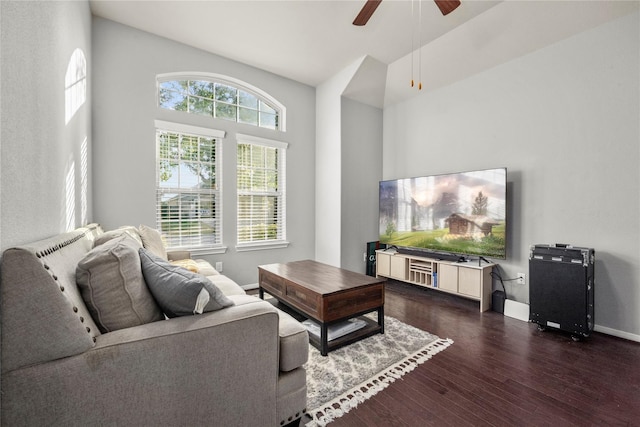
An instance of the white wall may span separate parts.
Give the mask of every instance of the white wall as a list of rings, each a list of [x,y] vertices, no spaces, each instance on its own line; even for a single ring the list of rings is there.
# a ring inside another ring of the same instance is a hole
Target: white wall
[[[382,109],[363,104],[343,97],[341,107],[342,139],[341,156],[342,160],[341,171],[342,180],[341,187],[341,267],[350,270],[362,273],[366,273],[366,263],[363,256],[366,251],[366,242],[378,241],[378,184],[382,177]]]
[[[215,128],[228,131],[222,148],[223,195],[223,243],[228,246],[227,254],[202,257],[212,262],[223,261],[224,273],[242,285],[257,283],[257,265],[309,258],[314,258],[314,230],[315,92],[313,88],[242,64],[101,18],[93,18],[94,81],[93,105],[94,141],[94,209],[96,220],[108,230],[126,224],[137,225],[144,223],[155,227],[155,138],[154,119],[181,120],[194,125]],[[281,140],[290,144],[287,153],[287,238],[291,243],[287,249],[236,253],[236,194],[235,190],[236,132]],[[237,78],[263,90],[284,104],[287,109],[287,129],[284,133],[231,122],[159,109],[156,104],[156,74],[189,71],[210,72]]]
[[[596,249],[596,324],[598,330],[640,340],[640,219],[640,99],[639,16],[636,12],[472,77],[384,110],[383,175],[386,179],[506,166],[509,174],[508,251],[506,261],[498,261],[509,278],[520,272],[528,272],[528,249],[531,244],[557,242],[592,247]],[[527,286],[507,285],[509,297],[528,303],[528,280]]]
[[[1,101],[0,226],[0,250],[57,234],[77,227],[92,220],[90,159],[91,145],[90,95],[91,79],[87,78],[87,89],[85,101],[73,115],[67,118],[65,114],[65,102],[69,92],[65,92],[65,78],[72,55],[76,49],[81,49],[87,62],[87,74],[91,73],[91,17],[88,3],[76,1],[41,2],[1,1],[0,5],[1,51]]]

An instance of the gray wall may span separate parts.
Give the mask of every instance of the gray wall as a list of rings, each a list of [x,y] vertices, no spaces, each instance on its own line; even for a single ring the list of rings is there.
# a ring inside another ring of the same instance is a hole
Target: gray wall
[[[528,272],[528,249],[531,244],[555,242],[594,247],[596,251],[596,325],[598,330],[633,339],[640,340],[640,200],[639,135],[640,99],[639,17],[637,12],[449,86],[384,109],[383,176],[388,179],[506,166],[509,174],[508,250],[507,259],[499,262],[509,278],[518,272]],[[506,285],[509,297],[528,303],[528,278],[527,285]]]
[[[377,230],[378,214],[378,183],[382,178],[382,109],[370,106],[342,97],[341,118],[342,128],[341,166],[342,172],[341,209],[341,267],[350,270],[362,273],[366,273],[366,264],[363,257],[366,251],[366,242],[378,240]]]
[[[93,18],[94,81],[93,104],[94,143],[94,210],[96,220],[107,230],[126,224],[135,225],[144,224],[155,226],[155,119],[171,121],[180,120],[193,125],[216,128],[227,131],[222,150],[223,192],[223,243],[229,247],[226,254],[201,257],[213,262],[223,261],[224,273],[242,285],[257,283],[257,264],[314,258],[314,241],[315,206],[314,202],[315,122],[315,89],[242,64],[101,18]],[[236,253],[236,194],[235,190],[236,132],[285,141],[290,145],[287,151],[287,238],[291,243],[289,248]],[[283,133],[236,123],[159,109],[156,104],[156,75],[164,72],[213,72],[236,78],[264,90],[287,107],[287,131]]]
[[[90,118],[91,56],[91,16],[87,2],[43,2],[1,1],[1,83],[0,160],[0,250],[60,233],[91,221],[91,122]],[[75,49],[81,49],[86,59],[88,72],[86,101],[67,122],[65,115],[65,77],[70,60]]]

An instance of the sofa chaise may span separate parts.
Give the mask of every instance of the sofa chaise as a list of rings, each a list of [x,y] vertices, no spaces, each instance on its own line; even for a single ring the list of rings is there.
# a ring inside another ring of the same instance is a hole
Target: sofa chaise
[[[116,238],[123,233],[115,229],[105,233],[97,223],[79,229],[5,251],[2,257],[0,291],[1,339],[1,421],[3,426],[38,425],[81,426],[101,425],[162,426],[276,426],[299,422],[306,408],[306,374],[304,368],[308,355],[308,334],[301,324],[269,303],[250,295],[228,277],[219,274],[205,261],[196,261],[198,274],[208,278],[230,303],[214,311],[168,318],[154,314],[152,321],[105,332],[104,319],[109,316],[94,310],[92,298],[87,304],[86,289],[78,285],[79,264],[86,260],[97,239]]]

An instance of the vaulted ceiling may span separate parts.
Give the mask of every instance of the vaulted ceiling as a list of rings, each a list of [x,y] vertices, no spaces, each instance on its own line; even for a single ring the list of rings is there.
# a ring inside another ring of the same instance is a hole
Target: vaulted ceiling
[[[379,65],[374,73],[359,73],[358,89],[349,97],[380,107],[401,101],[417,94],[419,90],[410,87],[412,62],[415,68],[420,56],[422,61],[422,74],[414,79],[422,81],[424,91],[432,90],[545,46],[620,16],[638,8],[637,1],[516,1],[462,0],[462,5],[447,16],[443,16],[432,1],[383,0],[365,27],[358,27],[351,24],[366,0],[316,1],[312,0],[157,1],[89,0],[93,14],[198,48],[313,86],[318,86],[355,62],[367,56]],[[422,12],[420,26],[411,23],[417,22],[420,8]]]

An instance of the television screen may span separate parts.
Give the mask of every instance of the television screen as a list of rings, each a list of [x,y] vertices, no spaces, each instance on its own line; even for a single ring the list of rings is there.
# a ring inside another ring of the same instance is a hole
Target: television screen
[[[379,239],[381,243],[406,248],[415,248],[447,253],[483,256],[504,259],[506,255],[505,231],[506,227],[506,168],[492,169],[404,179],[381,181],[379,187]]]

